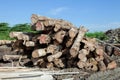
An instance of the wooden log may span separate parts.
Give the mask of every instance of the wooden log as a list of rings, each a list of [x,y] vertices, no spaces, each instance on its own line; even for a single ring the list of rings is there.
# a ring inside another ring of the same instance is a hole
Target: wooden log
[[[86,61],[91,64],[90,66],[90,70],[94,71],[98,71],[98,65],[97,67],[98,63],[94,58],[90,58]]]
[[[70,47],[73,43],[74,41],[75,40],[70,38],[66,43],[66,47]]]
[[[58,43],[62,43],[64,38],[66,34],[66,32],[62,30],[60,31],[55,34],[53,39],[55,39]]]
[[[107,68],[104,62],[103,61],[99,61],[98,63],[98,67],[100,71],[105,71]]]
[[[69,32],[69,37],[73,39],[74,39],[78,32],[78,29],[74,27],[73,27],[69,30],[68,34]]]
[[[81,41],[85,44],[84,48],[88,48],[90,51],[94,51],[96,47],[95,42],[96,41],[92,41],[90,38],[86,38]]]
[[[47,53],[51,53],[54,54],[54,53],[59,51],[59,49],[60,51],[59,46],[53,45],[52,44],[48,46],[47,49]]]
[[[34,47],[35,46],[35,42],[31,41],[26,41],[25,46],[28,47]]]
[[[41,59],[37,59],[33,61],[32,59],[33,62],[33,66],[34,64],[35,66],[44,62],[44,59],[40,58]]]
[[[10,32],[10,35],[9,33],[10,38],[17,38],[18,35],[23,34],[23,32]]]
[[[3,55],[3,59],[4,61],[8,61],[19,60],[20,57],[22,56],[23,60],[25,58],[27,58],[27,56],[18,55]]]
[[[55,24],[56,20],[52,19],[47,20],[43,21],[44,26],[47,27],[51,27],[49,26],[53,27],[55,26]]]
[[[41,31],[45,30],[45,28],[42,21],[37,21],[37,22],[32,28],[32,29],[37,31]]]
[[[56,59],[57,59],[62,56],[62,52],[58,52],[54,54],[47,57],[49,63],[50,62],[51,62],[55,60]]]
[[[83,69],[86,65],[86,63],[82,61],[78,61],[77,64],[78,68]]]
[[[59,68],[64,68],[65,66],[62,60],[60,59],[55,59],[54,62],[55,66],[57,66]]]
[[[48,62],[46,65],[47,68],[50,69],[54,68],[54,64],[52,62]]]
[[[50,36],[45,34],[41,34],[37,39],[38,39],[40,44],[46,44],[50,43],[51,40]]]
[[[82,40],[85,34],[86,31],[87,33],[87,29],[83,28],[85,27],[80,27],[79,30],[77,37],[74,42],[70,50],[70,53],[72,57],[76,57],[78,54],[80,48],[78,47],[80,47],[80,43]]]
[[[15,37],[19,40],[21,40],[28,41],[32,39],[32,35],[28,33],[22,33],[20,34],[19,34]]]
[[[34,14],[32,14],[31,19],[32,24],[33,26],[36,22],[37,24],[38,19],[40,21],[42,21],[49,19],[47,17]]]
[[[115,69],[117,67],[117,63],[114,61],[113,61],[109,63],[107,67],[107,69]]]
[[[65,30],[69,30],[73,27],[74,27],[71,23],[64,20],[56,20],[55,26],[54,29],[55,32],[59,31],[61,29]]]
[[[87,58],[85,54],[81,53],[78,55],[78,57],[80,60],[81,61],[86,62],[87,60]]]
[[[0,40],[0,45],[4,45],[11,44],[16,41],[14,40]]]
[[[41,57],[46,55],[47,54],[46,49],[47,48],[42,48],[44,49],[37,49],[32,52],[32,57],[35,58]]]

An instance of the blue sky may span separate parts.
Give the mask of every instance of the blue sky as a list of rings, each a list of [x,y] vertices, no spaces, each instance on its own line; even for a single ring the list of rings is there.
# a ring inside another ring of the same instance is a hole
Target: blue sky
[[[0,22],[7,22],[11,25],[22,23],[31,23],[30,18],[32,14],[37,14],[54,18],[64,19],[69,21],[71,22],[78,27],[81,25],[82,25],[89,29],[89,31],[105,31],[109,29],[120,27],[120,0],[0,0]]]

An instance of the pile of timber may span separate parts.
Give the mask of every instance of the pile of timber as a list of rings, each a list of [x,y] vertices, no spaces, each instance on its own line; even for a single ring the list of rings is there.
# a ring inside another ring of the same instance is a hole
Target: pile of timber
[[[21,57],[17,56],[4,56],[4,60],[14,59],[17,58],[21,63],[22,58],[28,58],[33,64],[33,66],[38,66],[41,68],[59,68],[61,69],[66,68],[70,68],[77,67],[81,69],[92,71],[104,71],[104,70],[116,68],[117,65],[115,61],[111,59],[107,52],[104,51],[103,46],[99,45],[96,40],[95,38],[89,38],[85,37],[85,33],[88,31],[85,27],[81,26],[80,28],[75,27],[73,24],[67,21],[60,19],[54,19],[42,16],[40,16],[33,14],[31,18],[32,22],[31,28],[33,29],[31,30],[37,31],[37,33],[33,33],[15,32],[11,32],[10,35],[11,38],[15,38],[18,39],[14,42],[13,46],[13,50],[17,51],[18,53],[18,55],[22,55]]]

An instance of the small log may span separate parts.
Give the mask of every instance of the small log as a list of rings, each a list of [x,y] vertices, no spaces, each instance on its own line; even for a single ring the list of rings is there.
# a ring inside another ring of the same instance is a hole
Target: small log
[[[11,44],[16,41],[14,40],[0,40],[0,45],[4,45]]]
[[[20,40],[28,41],[32,39],[32,35],[26,33],[22,33],[18,35],[17,34],[17,39]]]
[[[97,49],[96,47],[96,54],[99,56],[103,56],[104,53],[103,48],[102,50],[99,46]]]
[[[41,34],[37,39],[38,39],[40,44],[46,44],[50,43],[51,40],[50,36],[45,34]]]
[[[66,43],[66,47],[70,47],[73,43],[74,41],[75,40],[70,38]]]
[[[77,62],[77,66],[81,69],[83,69],[86,65],[86,63],[82,61],[78,61],[80,62]]]
[[[38,19],[40,21],[44,21],[48,19],[48,18],[44,16],[40,16],[35,14],[32,14],[31,19],[32,24],[33,26],[36,22],[37,24]]]
[[[105,71],[107,68],[104,62],[103,61],[99,61],[98,64],[99,70],[101,71]]]
[[[55,26],[54,29],[55,32],[59,31],[61,29],[65,30],[69,30],[73,27],[74,27],[71,23],[64,20],[56,20]]]
[[[85,27],[80,27],[79,30],[77,37],[74,42],[70,50],[70,53],[72,57],[76,57],[78,54],[80,48],[78,47],[80,47],[80,43],[82,40],[85,34],[86,31],[87,33],[87,29],[83,28]]]
[[[46,49],[46,48],[42,49],[37,49],[32,52],[32,57],[35,58],[41,57],[46,55],[47,54]]]
[[[19,60],[20,57],[22,56],[23,60],[25,58],[27,58],[27,56],[18,55],[3,55],[3,59],[4,61],[8,61]]]
[[[55,59],[54,62],[55,66],[57,66],[59,68],[64,68],[65,66],[62,60],[60,59]]]
[[[54,29],[55,32],[59,31],[61,29],[62,25],[57,23],[56,22]]]
[[[90,68],[92,68],[89,70],[96,71],[98,70],[97,64],[98,66],[98,62],[93,58],[89,58],[87,62],[91,64]]]
[[[78,29],[74,27],[73,27],[69,30],[68,34],[69,32],[69,37],[73,39],[74,39],[78,32]]]
[[[78,55],[78,59],[79,57],[80,61],[85,62],[87,61],[87,58],[85,54],[81,53]]]
[[[45,61],[41,58],[33,61],[33,65],[35,65],[35,66],[44,62]]]
[[[49,63],[50,62],[51,62],[55,60],[56,59],[57,59],[62,56],[62,52],[58,52],[54,54],[47,57]]]
[[[36,21],[38,22],[34,25],[36,26],[33,26],[33,30],[40,31],[46,30],[45,29],[45,28],[42,21]]]
[[[98,71],[98,69],[97,65],[92,65],[92,66],[91,70],[94,71]]]
[[[53,46],[52,44],[48,46],[47,49],[47,53],[51,53],[54,54],[54,53],[59,51],[60,50],[58,46],[54,45]]]
[[[89,38],[85,39],[84,39],[81,41],[85,44],[84,48],[88,48],[90,51],[94,51],[96,46],[94,42]]]
[[[10,38],[17,38],[18,35],[23,34],[23,32],[10,32],[10,35],[9,33]]]
[[[56,20],[50,19],[49,20],[45,20],[43,23],[45,27],[50,27],[51,25],[51,27],[55,26],[55,24]]]
[[[49,70],[50,69],[54,68],[54,64],[52,62],[48,62],[46,66]]]
[[[28,47],[34,47],[35,46],[35,42],[31,41],[26,41],[25,46]]]
[[[113,61],[109,63],[107,67],[107,69],[113,69],[117,67],[117,63],[114,61]]]
[[[58,43],[62,43],[65,35],[66,35],[66,32],[62,30],[60,31],[55,34],[53,39],[55,39]]]

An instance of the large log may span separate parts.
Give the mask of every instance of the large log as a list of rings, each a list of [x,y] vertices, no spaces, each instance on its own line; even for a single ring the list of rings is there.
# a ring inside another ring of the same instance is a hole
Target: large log
[[[78,34],[70,50],[70,53],[72,57],[76,57],[78,54],[80,47],[80,43],[82,40],[85,34],[86,31],[87,33],[87,29],[83,27],[80,27],[79,30]]]
[[[37,39],[38,39],[40,44],[46,44],[50,43],[51,39],[49,35],[45,34],[41,34]]]
[[[47,54],[46,49],[46,48],[42,49],[37,49],[32,52],[32,57],[35,58],[41,57],[46,55]]]
[[[54,35],[53,39],[55,39],[58,43],[62,43],[64,38],[66,34],[66,32],[62,30],[58,32]]]
[[[49,63],[50,62],[51,62],[55,60],[56,59],[57,59],[62,56],[62,52],[58,52],[56,53],[51,55],[47,57]]]

